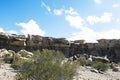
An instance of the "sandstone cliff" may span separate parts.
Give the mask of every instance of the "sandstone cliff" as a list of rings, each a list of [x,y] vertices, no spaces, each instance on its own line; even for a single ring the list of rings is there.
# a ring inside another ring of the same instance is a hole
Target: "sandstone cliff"
[[[110,61],[119,62],[120,62],[120,40],[118,39],[112,39],[110,40],[106,39],[102,39],[98,40],[98,43],[85,43],[85,41],[83,40],[69,41],[64,38],[56,38],[48,37],[44,37],[37,35],[28,35],[28,37],[25,37],[25,35],[23,35],[9,34],[0,32],[0,49],[5,48],[9,50],[20,51],[22,49],[28,50],[29,51],[33,51],[38,49],[41,50],[46,48],[49,49],[58,50],[62,51],[65,55],[67,57],[74,56],[72,55],[79,54],[84,54],[96,56],[102,56],[100,57],[107,56]]]

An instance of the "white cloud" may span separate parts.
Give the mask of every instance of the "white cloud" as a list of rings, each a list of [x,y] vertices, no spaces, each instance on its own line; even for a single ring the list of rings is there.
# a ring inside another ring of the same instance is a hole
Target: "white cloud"
[[[69,25],[79,30],[78,32],[73,32],[71,36],[72,37],[66,38],[69,40],[86,40],[86,42],[98,42],[95,40],[102,39],[118,39],[120,38],[119,34],[120,36],[120,30],[114,29],[103,31],[94,31],[94,30],[90,28],[85,26],[84,21],[84,19],[80,16],[78,12],[73,9],[75,8],[70,8],[66,10],[64,8],[63,12],[65,16],[65,20],[69,23]],[[104,23],[110,22],[112,19],[112,13],[108,13],[106,12],[101,16],[100,17],[94,16],[89,16],[88,15],[87,20],[90,24],[94,24],[99,22]]]
[[[119,39],[120,38],[119,34],[120,36],[120,30],[112,29],[110,30],[98,32],[94,31],[87,31],[75,32],[71,34],[73,35],[69,38],[67,39],[70,40],[86,40],[86,42],[98,42],[95,40],[102,39]]]
[[[98,42],[95,40],[102,39],[119,39],[120,38],[119,34],[120,36],[120,30],[113,29],[105,31],[101,31],[97,32],[92,29],[91,29],[87,27],[83,24],[83,19],[79,16],[70,16],[68,17],[70,18],[66,19],[70,24],[72,26],[78,29],[80,29],[80,31],[78,32],[73,32],[70,38],[67,39],[70,40],[86,40],[86,42]]]
[[[79,30],[81,31],[77,32],[73,32],[71,36],[71,37],[68,38],[68,40],[86,40],[86,42],[98,42],[95,40],[102,39],[119,39],[120,38],[119,34],[120,36],[120,30],[114,29],[109,30],[105,31],[97,31],[99,32],[92,30],[94,29],[91,29],[87,27],[84,25],[84,21],[81,16],[77,15],[66,15],[65,18],[65,20],[69,22],[70,26],[71,26],[78,29]],[[92,16],[93,22],[93,24],[97,22],[101,22],[106,23],[104,22],[109,22],[111,19],[112,14],[110,13],[104,13],[104,15],[100,17],[95,17],[97,16],[93,17]]]
[[[112,19],[112,13],[105,12],[103,15],[104,16],[99,17],[95,16],[89,16],[87,17],[87,21],[92,25],[99,22],[104,23],[110,22]]]
[[[14,34],[18,34],[19,33],[13,30],[8,30],[10,31],[6,31],[6,32]]]
[[[41,6],[45,7],[49,13],[51,10],[51,8],[43,2],[42,2]]]
[[[0,28],[0,32],[6,32],[2,29],[4,28]]]
[[[76,28],[78,28],[78,29],[83,27],[83,20],[80,16],[76,16],[66,15],[65,18],[70,24],[72,26]]]
[[[64,14],[65,16],[65,20],[69,22],[71,26],[78,29],[82,29],[87,28],[83,26],[83,24],[84,20],[79,16],[78,12],[74,10],[75,9],[71,7],[68,9],[62,9],[64,8],[58,9],[54,9],[54,11],[53,11],[55,15],[60,15]]]
[[[55,15],[62,15],[64,10],[65,9],[60,8],[62,9],[54,9],[53,12]]]
[[[101,0],[94,0],[95,3],[100,4],[102,3]]]
[[[40,29],[39,25],[33,20],[31,20],[27,23],[22,23],[24,22],[20,23],[16,23],[16,25],[17,25],[21,27],[22,27],[21,33],[22,32],[23,34],[27,34],[38,35],[44,36],[45,32],[44,31]]]
[[[78,13],[74,10],[75,9],[71,7],[67,10],[65,10],[65,14],[74,15],[78,15]]]
[[[18,34],[16,31],[12,30],[4,30],[4,29],[0,27],[0,32],[12,33],[13,34]]]
[[[120,7],[120,4],[116,4],[118,3],[112,5],[113,8],[117,8]]]
[[[54,9],[53,12],[55,15],[63,15],[61,14],[70,15],[80,15],[74,10],[75,9],[71,7],[68,9],[62,9],[64,8],[58,9]]]

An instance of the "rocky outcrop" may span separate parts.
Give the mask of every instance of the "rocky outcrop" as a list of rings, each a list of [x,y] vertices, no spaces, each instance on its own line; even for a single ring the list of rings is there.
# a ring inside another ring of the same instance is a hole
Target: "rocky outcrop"
[[[59,50],[63,52],[64,53],[66,57],[70,57],[75,55],[78,54],[85,54],[94,56],[98,56],[102,57],[107,56],[107,57],[110,61],[119,62],[120,62],[120,40],[118,39],[102,39],[98,40],[97,39],[98,43],[86,43],[84,42],[86,41],[82,40],[69,41],[64,38],[58,38],[48,37],[44,37],[37,35],[28,35],[28,37],[25,37],[25,35],[23,35],[9,34],[0,32],[0,49],[5,48],[8,50],[12,50],[16,52],[17,52],[23,49],[29,51],[33,51],[38,49],[41,50],[46,48],[47,49],[55,50]]]

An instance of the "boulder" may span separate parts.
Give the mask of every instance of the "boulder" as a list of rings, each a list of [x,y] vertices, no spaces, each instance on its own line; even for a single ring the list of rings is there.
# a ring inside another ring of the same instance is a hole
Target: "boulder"
[[[91,72],[99,73],[100,72],[96,69],[90,69]]]
[[[0,57],[5,57],[9,56],[12,57],[13,55],[13,54],[5,49],[0,49]]]
[[[96,58],[96,56],[92,56],[93,61],[99,61],[106,62],[110,62],[110,60],[105,56],[106,57],[101,57],[97,56]]]
[[[25,50],[21,50],[18,52],[16,53],[22,57],[26,57],[26,58],[34,56],[32,55],[34,54]]]
[[[113,70],[115,72],[120,72],[120,67],[114,67]]]

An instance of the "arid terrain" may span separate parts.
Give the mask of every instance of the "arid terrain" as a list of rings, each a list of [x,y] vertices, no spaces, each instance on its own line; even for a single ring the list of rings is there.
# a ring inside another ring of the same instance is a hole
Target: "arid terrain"
[[[27,39],[25,36],[26,35],[18,35],[14,34],[0,33],[0,57],[3,58],[10,59],[8,58],[14,59],[15,54],[16,55],[19,56],[20,59],[26,60],[32,57],[34,51],[39,50],[41,51],[45,49],[52,50],[58,50],[62,52],[67,59],[73,62],[78,59],[83,58],[82,61],[86,63],[85,61],[91,61],[95,66],[94,62],[97,61],[99,62],[100,61],[102,62],[102,66],[99,67],[104,68],[103,66],[107,64],[106,63],[111,65],[111,62],[116,63],[120,63],[120,40],[118,39],[114,39],[108,40],[104,39],[98,40],[98,43],[85,43],[84,40],[69,41],[64,38],[58,38],[44,37],[36,35],[28,35]],[[74,80],[120,80],[120,65],[119,68],[117,71],[113,71],[112,72],[113,68],[108,68],[108,70],[104,72],[99,72],[98,70],[91,67],[81,65],[79,68],[75,68],[77,69],[77,73],[75,77],[74,76]],[[1,60],[0,71],[0,80],[14,80],[14,78],[17,73],[14,69],[9,66],[12,64],[5,63],[5,62]],[[99,66],[99,64],[96,65]]]
[[[120,71],[118,72],[114,72],[110,69],[102,74],[100,73],[91,72],[90,69],[89,69],[85,67],[80,67],[78,70],[78,74],[74,80],[120,80]]]
[[[1,62],[0,71],[0,80],[14,80],[14,78],[16,74],[15,70],[9,66],[12,64],[2,63]]]
[[[75,76],[73,80],[120,80],[120,71],[118,72],[114,72],[110,69],[102,74],[100,73],[91,72],[89,68],[83,67],[79,67],[78,71],[77,69],[78,73],[76,76],[76,78]],[[3,63],[2,65],[1,63],[0,72],[0,80],[14,80],[14,78],[17,72],[16,73],[14,69],[10,67],[10,64]]]

